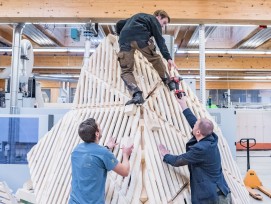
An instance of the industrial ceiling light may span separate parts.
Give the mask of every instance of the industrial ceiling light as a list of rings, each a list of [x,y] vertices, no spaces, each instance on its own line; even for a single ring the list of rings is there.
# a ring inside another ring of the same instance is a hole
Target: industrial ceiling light
[[[182,78],[185,79],[200,79],[200,76],[198,75],[182,75]],[[204,78],[209,79],[220,79],[220,77],[218,76],[207,76]]]
[[[266,80],[270,80],[271,78],[271,76],[245,76],[242,78],[246,79],[257,80],[257,79],[261,80],[265,79]]]
[[[260,25],[248,24],[249,25],[241,24],[205,24],[205,26],[214,26],[229,27],[249,27],[253,26],[257,27]]]
[[[85,49],[83,48],[64,47],[60,47],[62,48],[34,48],[33,51],[36,52],[50,52],[54,53],[59,52],[67,52],[80,53],[84,53],[85,51]],[[0,48],[0,52],[12,52],[12,48]],[[92,53],[96,50],[92,48],[90,50],[91,54]]]
[[[75,75],[69,74],[64,75],[62,74],[41,74],[36,76],[45,77],[49,77],[64,78],[78,78],[81,76],[79,75],[73,74]]]
[[[206,49],[205,52],[207,54],[234,54],[239,55],[237,54],[252,55],[263,55],[267,54],[267,55],[271,54],[271,51],[269,50],[265,51],[251,50],[233,50],[219,49],[221,50],[215,49]],[[199,54],[199,50],[191,49],[186,49],[184,50],[177,50],[176,53],[179,54]]]
[[[206,49],[205,52],[207,54],[222,54],[239,55],[237,54],[244,55],[269,55],[271,54],[271,50],[262,51],[252,50],[231,50],[219,49],[221,50],[215,49]],[[67,52],[80,53],[84,53],[85,49],[83,48],[77,47],[59,47],[55,48],[49,47],[44,47],[40,48],[34,48],[33,51],[36,52],[52,52],[50,53],[59,52]],[[184,50],[178,50],[177,49],[176,54],[199,54],[199,50],[193,49],[186,49]],[[12,48],[10,47],[8,48],[4,47],[0,47],[0,52],[3,53],[8,52],[12,52]],[[92,54],[95,50],[96,49],[92,48],[91,47],[90,51]]]

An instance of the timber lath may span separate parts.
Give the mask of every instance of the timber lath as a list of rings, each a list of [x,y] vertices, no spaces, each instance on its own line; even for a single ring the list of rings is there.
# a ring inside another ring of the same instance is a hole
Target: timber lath
[[[161,143],[166,145],[172,154],[180,154],[185,152],[185,145],[191,136],[191,129],[184,117],[181,109],[174,96],[161,81],[157,73],[139,51],[135,53],[135,68],[134,75],[146,98],[148,93],[152,93],[143,105],[130,108],[123,106],[130,97],[120,76],[121,70],[117,58],[118,46],[117,39],[110,34],[99,46],[89,59],[88,66],[83,66],[77,87],[73,109],[66,114],[32,149],[28,155],[30,171],[37,203],[44,204],[63,204],[68,202],[71,185],[71,167],[70,156],[74,147],[81,142],[77,132],[79,124],[84,120],[90,117],[95,118],[103,130],[103,136],[100,141],[101,146],[105,144],[112,134],[120,145],[112,151],[118,159],[122,158],[121,144],[134,143],[134,150],[130,158],[131,170],[129,176],[124,178],[113,172],[109,173],[106,185],[106,203],[149,203],[154,204],[163,203],[191,203],[189,183],[189,174],[187,166],[174,168],[164,163],[158,151],[157,145]],[[183,81],[179,84],[188,96],[188,105],[198,118],[207,117],[215,123],[215,131],[219,138],[219,145],[222,161],[223,172],[232,192],[233,203],[249,204],[249,197],[238,168],[232,157],[229,147],[218,126],[188,86]]]

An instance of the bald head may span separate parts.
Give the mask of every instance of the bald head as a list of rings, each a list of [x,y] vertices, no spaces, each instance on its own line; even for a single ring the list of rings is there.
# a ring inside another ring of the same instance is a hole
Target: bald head
[[[198,127],[200,131],[200,132],[204,137],[211,134],[212,133],[214,128],[213,124],[209,119],[203,118],[201,119],[200,119]]]

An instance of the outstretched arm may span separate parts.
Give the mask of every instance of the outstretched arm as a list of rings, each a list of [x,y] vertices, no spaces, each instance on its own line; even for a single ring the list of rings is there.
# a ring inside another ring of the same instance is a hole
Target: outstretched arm
[[[171,155],[164,145],[160,144],[158,147],[161,155],[163,156],[163,160],[164,162],[173,166],[176,167],[182,166],[190,164],[195,164],[204,162],[203,155],[202,157],[203,151],[199,148],[194,146],[187,152],[183,154],[179,155]]]
[[[165,146],[161,144],[158,147],[161,155],[163,156],[163,161],[166,163],[176,167],[187,165],[188,163],[184,158],[183,160],[182,155],[176,156],[178,155],[173,155],[169,154],[169,150],[167,150]]]
[[[183,113],[191,128],[193,128],[197,120],[197,119],[190,109],[188,108],[187,103],[187,96],[183,96],[181,99],[177,98],[177,100],[183,111]]]

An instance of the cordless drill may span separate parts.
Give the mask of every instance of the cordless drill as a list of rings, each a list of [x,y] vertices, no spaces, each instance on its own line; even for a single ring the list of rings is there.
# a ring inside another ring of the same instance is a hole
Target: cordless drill
[[[183,97],[181,96],[186,96],[186,93],[182,90],[180,90],[179,83],[182,79],[180,76],[174,76],[176,77],[172,77],[170,78],[173,83],[174,81],[176,89],[175,90],[175,95],[180,99]]]
[[[186,92],[185,94],[184,90],[175,90],[175,95],[180,99],[184,96],[186,96]]]

